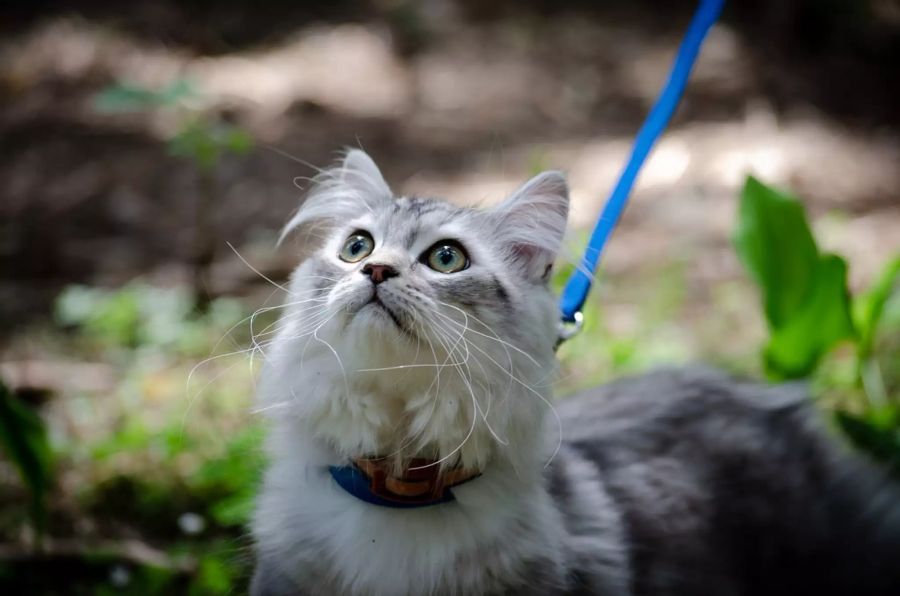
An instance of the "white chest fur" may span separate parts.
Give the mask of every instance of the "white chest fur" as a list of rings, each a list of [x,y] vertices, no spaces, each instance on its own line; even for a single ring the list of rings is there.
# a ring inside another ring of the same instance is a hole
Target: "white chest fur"
[[[561,533],[562,525],[538,478],[522,478],[509,469],[490,470],[478,479],[454,489],[456,502],[417,509],[393,509],[366,504],[338,488],[326,470],[328,454],[288,432],[276,432],[272,439],[279,455],[269,470],[257,512],[254,529],[261,556],[280,561],[281,573],[297,582],[298,588],[312,594],[357,594],[393,596],[431,594],[482,594],[496,592],[527,575],[527,565],[540,564],[560,573],[562,564]]]

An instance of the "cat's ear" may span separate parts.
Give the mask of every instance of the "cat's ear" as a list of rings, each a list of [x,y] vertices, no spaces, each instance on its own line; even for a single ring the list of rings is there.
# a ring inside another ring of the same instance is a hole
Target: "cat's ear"
[[[566,230],[569,202],[568,186],[564,173],[557,171],[546,171],[532,178],[493,210],[496,237],[509,263],[522,269],[526,276],[532,279],[546,279],[559,250]]]
[[[341,183],[366,198],[367,202],[374,201],[379,202],[392,200],[393,194],[379,168],[367,153],[359,149],[348,149],[338,169]]]
[[[376,164],[368,154],[358,149],[349,149],[337,165],[323,171],[313,179],[313,185],[307,197],[298,211],[283,229],[281,239],[302,226],[313,223],[322,223],[346,221],[393,199],[393,194]]]

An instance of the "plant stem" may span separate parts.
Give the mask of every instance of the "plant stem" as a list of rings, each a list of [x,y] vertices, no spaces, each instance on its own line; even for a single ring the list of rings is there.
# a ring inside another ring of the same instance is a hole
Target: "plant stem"
[[[213,216],[213,207],[217,194],[217,184],[214,168],[200,166],[198,170],[198,189],[195,216],[195,231],[192,263],[193,273],[193,291],[196,309],[200,312],[206,312],[211,300],[211,294],[208,282],[208,273],[215,256],[216,236],[215,224]]]

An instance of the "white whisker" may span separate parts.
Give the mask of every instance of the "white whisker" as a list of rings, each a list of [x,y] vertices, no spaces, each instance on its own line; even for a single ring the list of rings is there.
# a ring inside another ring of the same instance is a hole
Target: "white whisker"
[[[260,277],[274,286],[291,295],[291,291],[282,285],[275,282],[252,265],[240,254],[230,242],[225,243],[245,265]]]

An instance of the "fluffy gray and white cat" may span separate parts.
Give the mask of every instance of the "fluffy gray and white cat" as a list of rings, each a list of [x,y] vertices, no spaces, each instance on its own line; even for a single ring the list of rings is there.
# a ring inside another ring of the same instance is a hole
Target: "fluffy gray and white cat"
[[[254,595],[675,594],[900,594],[900,502],[879,472],[831,440],[798,387],[765,388],[699,369],[660,372],[553,403],[558,310],[546,280],[565,232],[569,196],[564,176],[554,171],[537,176],[493,209],[460,208],[438,200],[394,196],[370,157],[352,149],[338,166],[324,172],[286,230],[305,237],[307,250],[291,281],[288,302],[264,370],[260,394],[271,428],[268,447],[271,459],[253,523],[258,562],[251,589]],[[335,481],[334,468],[356,470],[394,485],[399,499],[413,470],[431,470],[433,483],[452,477],[468,480],[440,493],[449,498],[406,509],[368,503]],[[377,460],[379,472],[362,464]]]

